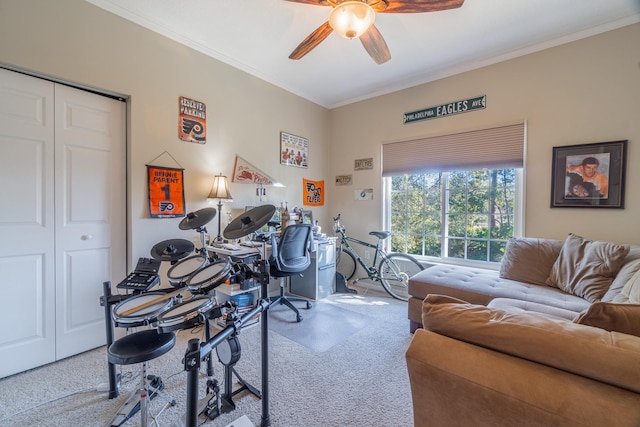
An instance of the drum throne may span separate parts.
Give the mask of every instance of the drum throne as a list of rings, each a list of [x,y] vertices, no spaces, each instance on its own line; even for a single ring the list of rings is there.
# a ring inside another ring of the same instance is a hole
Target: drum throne
[[[129,334],[115,341],[108,347],[107,356],[109,363],[116,365],[128,365],[141,363],[141,378],[140,387],[135,390],[119,410],[111,422],[110,426],[118,426],[128,419],[139,409],[141,417],[141,427],[148,427],[149,403],[151,396],[158,393],[161,386],[159,377],[147,376],[147,362],[163,355],[174,347],[176,340],[174,332],[160,333],[154,329],[148,329]],[[170,401],[170,405],[175,405],[175,401]]]

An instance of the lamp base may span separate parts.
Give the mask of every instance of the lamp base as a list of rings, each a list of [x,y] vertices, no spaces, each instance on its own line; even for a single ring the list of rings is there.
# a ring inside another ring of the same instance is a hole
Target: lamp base
[[[224,240],[221,235],[221,220],[222,212],[221,207],[222,209],[222,203],[221,199],[218,199],[218,234],[214,241],[214,242],[219,243],[224,241]]]

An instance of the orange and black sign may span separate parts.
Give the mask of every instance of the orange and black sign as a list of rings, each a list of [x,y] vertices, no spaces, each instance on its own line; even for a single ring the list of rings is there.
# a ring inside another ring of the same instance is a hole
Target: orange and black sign
[[[306,206],[324,206],[324,181],[314,181],[303,178],[303,204]]]
[[[181,217],[185,216],[185,204],[183,178],[183,169],[160,167],[147,165],[148,173],[149,199],[149,204],[150,216],[153,218],[162,218]]]
[[[185,97],[179,97],[179,114],[178,135],[180,140],[205,144],[206,142],[206,105],[202,102]]]

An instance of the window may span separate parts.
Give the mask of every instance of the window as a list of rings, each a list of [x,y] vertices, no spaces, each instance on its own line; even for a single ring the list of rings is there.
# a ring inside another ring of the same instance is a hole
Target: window
[[[416,174],[408,174],[386,178],[388,191],[386,201],[391,237],[392,251],[403,252],[415,255],[469,262],[500,262],[509,237],[519,234],[521,211],[520,204],[521,168],[505,168],[501,169],[439,172]]]

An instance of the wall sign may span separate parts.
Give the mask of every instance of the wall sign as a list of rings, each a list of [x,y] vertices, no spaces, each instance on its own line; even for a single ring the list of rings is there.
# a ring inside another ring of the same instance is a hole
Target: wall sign
[[[303,204],[306,206],[324,206],[324,181],[314,181],[304,178],[303,179]]]
[[[179,97],[179,114],[178,135],[180,140],[205,144],[206,142],[206,105],[202,102],[185,97]]]
[[[185,204],[183,178],[183,169],[163,167],[147,165],[148,186],[149,200],[149,209],[151,218],[166,218],[181,217],[185,216]]]
[[[367,189],[359,189],[354,191],[354,200],[358,201],[373,200],[373,191],[372,187]]]
[[[373,158],[366,158],[364,159],[356,159],[354,162],[354,170],[358,171],[359,170],[366,170],[373,169]]]
[[[454,115],[473,111],[486,108],[486,95],[461,100],[434,106],[411,112],[404,113],[403,118],[403,122],[404,124]]]
[[[352,185],[352,175],[350,174],[348,175],[336,175],[335,179],[335,183],[337,186],[346,185]]]

